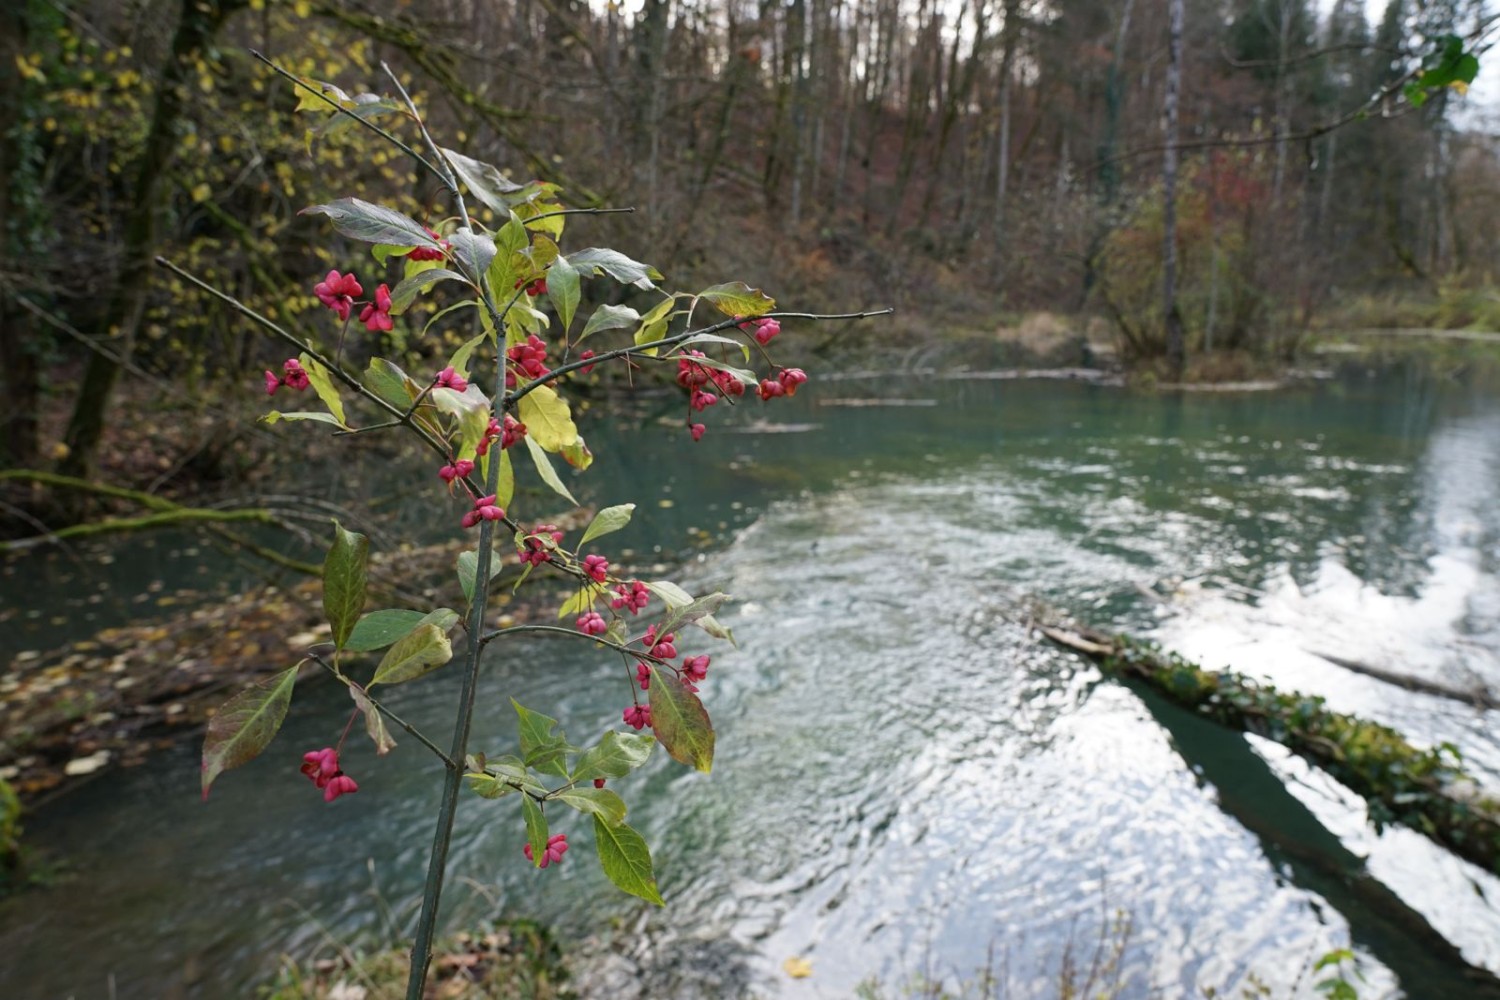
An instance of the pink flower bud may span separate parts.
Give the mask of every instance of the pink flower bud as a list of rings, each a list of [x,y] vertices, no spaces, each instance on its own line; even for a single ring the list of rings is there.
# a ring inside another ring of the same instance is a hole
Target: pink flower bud
[[[690,433],[694,443],[700,440],[706,432],[706,426],[703,424],[690,424]]]

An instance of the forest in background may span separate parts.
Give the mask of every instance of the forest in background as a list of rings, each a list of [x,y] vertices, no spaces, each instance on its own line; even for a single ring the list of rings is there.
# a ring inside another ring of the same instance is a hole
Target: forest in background
[[[378,89],[381,60],[396,66],[439,128],[469,155],[497,164],[514,179],[555,182],[570,206],[635,206],[636,214],[588,219],[596,241],[655,264],[683,288],[733,272],[799,309],[894,305],[899,317],[867,337],[921,338],[996,327],[1031,309],[1104,318],[1128,358],[1151,360],[1166,349],[1162,315],[1164,98],[1169,79],[1169,0],[791,0],[781,3],[648,0],[639,8],[548,0],[324,2],[305,0],[135,0],[125,3],[24,0],[0,13],[0,60],[22,71],[0,77],[0,208],[6,243],[0,306],[4,464],[93,473],[118,385],[206,399],[217,384],[252,386],[275,351],[219,303],[150,265],[162,254],[307,337],[314,280],[357,259],[355,247],[329,242],[299,209],[353,190],[434,223],[441,192],[343,118],[296,112],[294,88],[252,57],[256,48],[307,79],[333,82],[351,94]],[[1420,322],[1493,327],[1500,314],[1493,283],[1500,238],[1500,150],[1447,89],[1415,107],[1401,86],[1443,35],[1481,43],[1490,21],[1483,2],[1391,0],[1373,25],[1359,2],[1339,0],[1326,15],[1304,0],[1184,0],[1176,205],[1179,305],[1188,347],[1285,356],[1324,315],[1376,295],[1380,307],[1350,314],[1371,325],[1402,325],[1401,301],[1430,303]],[[412,311],[378,349],[445,355],[443,335],[417,340],[431,307]]]

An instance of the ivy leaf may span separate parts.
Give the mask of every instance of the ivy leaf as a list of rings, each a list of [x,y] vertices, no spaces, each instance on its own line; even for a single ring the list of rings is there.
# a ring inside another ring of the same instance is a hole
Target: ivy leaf
[[[559,256],[548,270],[547,278],[548,296],[557,312],[562,326],[562,333],[565,338],[580,300],[580,277],[575,267],[564,257]]]
[[[531,796],[523,796],[521,800],[523,816],[532,853],[532,864],[538,868],[545,857],[545,850],[549,832],[547,821],[539,806]]]
[[[356,198],[343,198],[330,203],[304,208],[299,214],[326,214],[338,232],[353,239],[371,243],[441,249],[420,223],[400,213]]]
[[[575,346],[594,333],[608,330],[633,328],[640,321],[640,314],[634,309],[628,306],[616,305],[604,305],[596,309],[587,322],[582,332],[574,342]]]
[[[662,672],[653,665],[651,669],[650,701],[651,721],[657,739],[674,759],[705,773],[711,771],[715,740],[715,734],[709,717],[699,698],[685,687],[675,674]]]
[[[371,612],[360,618],[343,648],[352,652],[367,652],[384,648],[403,638],[422,625],[433,624],[446,633],[458,620],[458,614],[449,608],[439,608],[425,614],[419,611],[399,609],[388,609]]]
[[[541,478],[551,489],[571,502],[574,506],[578,506],[578,502],[559,477],[546,452],[529,433],[523,439]]]
[[[341,427],[347,427],[344,410],[337,389],[334,385],[329,370],[306,353],[299,355],[299,361],[306,372],[311,386]]]
[[[383,716],[370,700],[364,690],[359,685],[350,683],[349,688],[352,699],[364,717],[366,731],[374,743],[377,755],[383,756],[396,747],[396,743],[390,735]]]
[[[323,564],[323,605],[325,616],[330,623],[336,648],[343,648],[363,610],[366,591],[369,542],[367,536],[346,530],[334,519],[335,538]]]
[[[401,683],[415,679],[449,662],[452,657],[451,644],[445,632],[435,624],[426,624],[418,627],[391,646],[379,664],[369,685]]]
[[[615,250],[604,248],[587,248],[568,255],[569,262],[583,275],[596,276],[602,271],[621,283],[647,290],[655,288],[652,279],[661,279],[662,275],[654,267],[634,260]]]
[[[624,734],[611,730],[606,732],[597,745],[586,750],[578,759],[570,777],[572,781],[581,782],[590,781],[597,778],[622,778],[646,763],[656,743],[655,739],[650,733]]]
[[[494,166],[449,149],[443,148],[441,152],[474,196],[485,205],[502,217],[508,217],[511,211],[503,195],[521,190],[521,186],[509,180]]]
[[[529,392],[517,402],[517,417],[527,428],[526,441],[535,440],[545,451],[556,452],[578,440],[578,431],[572,419],[569,405],[551,386],[541,385]]]
[[[201,770],[203,799],[207,799],[212,782],[224,771],[243,765],[256,757],[269,745],[285,719],[300,663],[266,681],[238,694],[222,705],[209,722],[203,746]]]
[[[556,798],[580,812],[591,814],[613,828],[624,821],[627,811],[627,807],[619,795],[610,790],[590,787],[576,787],[557,793]]]
[[[665,905],[657,889],[648,845],[638,833],[624,823],[612,826],[595,815],[594,822],[596,848],[603,870],[612,883],[625,892],[661,906]]]
[[[421,292],[432,285],[445,280],[465,280],[462,274],[441,267],[422,271],[399,282],[391,292],[391,313],[397,315],[404,313],[414,302]]]
[[[744,282],[732,282],[713,286],[699,293],[699,298],[712,304],[723,313],[729,316],[753,317],[762,315],[775,309],[775,301],[759,289],[753,289]]]
[[[603,508],[593,519],[578,542],[579,547],[593,539],[622,529],[629,523],[636,505],[631,503]],[[669,631],[664,628],[658,631]]]

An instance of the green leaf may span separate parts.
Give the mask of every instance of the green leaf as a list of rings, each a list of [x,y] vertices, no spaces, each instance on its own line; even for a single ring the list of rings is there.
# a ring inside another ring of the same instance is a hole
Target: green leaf
[[[676,303],[675,297],[668,297],[642,317],[640,326],[633,335],[634,343],[639,346],[659,341],[665,336],[670,322],[672,310]],[[654,356],[656,351],[645,352],[650,356]]]
[[[601,778],[621,778],[647,762],[656,743],[655,738],[649,733],[631,734],[612,731],[605,732],[599,744],[586,750],[578,759],[571,775],[571,780],[581,782]]]
[[[486,762],[485,770],[494,774],[467,774],[472,790],[486,798],[497,798],[523,788],[536,795],[545,795],[548,790],[534,778],[519,757],[512,755],[505,755]]]
[[[366,242],[411,247],[441,248],[415,220],[398,212],[354,198],[344,198],[330,203],[304,208],[299,214],[324,214],[329,217],[337,231],[348,237]]]
[[[555,492],[569,500],[576,507],[578,502],[569,491],[562,481],[553,467],[547,454],[532,436],[528,434],[523,439],[541,478]]]
[[[464,228],[460,228],[449,237],[454,256],[464,268],[471,280],[477,283],[480,277],[485,274],[497,255],[497,248],[493,239],[487,235]]]
[[[439,411],[454,418],[458,425],[460,436],[458,452],[460,457],[473,456],[487,428],[491,410],[490,401],[476,385],[468,384],[462,393],[445,386],[434,388],[428,396]]]
[[[420,335],[425,337],[437,321],[443,317],[459,309],[472,308],[479,308],[480,304],[477,300],[464,300],[439,310],[424,325]],[[487,329],[482,335],[488,335]],[[488,315],[481,311],[481,316]]]
[[[496,502],[503,509],[508,508],[514,495],[515,480],[512,462],[509,450],[500,450],[500,465],[497,485]]]
[[[658,628],[658,633],[674,632],[683,625],[695,623],[714,614],[720,607],[730,599],[728,595],[716,592],[674,609]]]
[[[556,720],[542,714],[529,711],[512,698],[512,704],[519,718],[519,740],[523,758],[534,770],[566,778],[568,772],[563,758],[552,753],[560,748],[575,749],[568,746],[565,736],[560,732],[554,734],[553,730],[558,724]]]
[[[281,420],[292,421],[308,421],[323,422],[340,428],[347,429],[338,419],[327,413],[321,412],[300,411],[294,412],[282,412],[273,410],[265,414],[260,420],[268,424],[274,424]]]
[[[556,452],[578,440],[578,430],[572,419],[569,405],[551,386],[541,385],[521,397],[517,404],[517,418],[528,427],[526,440],[534,441],[547,451]]]
[[[582,471],[587,469],[591,466],[594,456],[581,435],[572,443],[564,446],[558,451],[561,456],[570,467]]]
[[[547,821],[541,809],[534,799],[529,796],[523,796],[521,800],[523,816],[532,853],[532,864],[539,868],[544,855],[549,833]]]
[[[671,609],[690,604],[696,599],[673,582],[663,580],[661,581],[647,581],[645,585],[662,600]]]
[[[323,609],[331,627],[336,648],[343,648],[363,610],[366,591],[369,542],[366,536],[343,529],[338,521],[334,520],[335,538],[323,564]]]
[[[602,820],[611,827],[617,826],[624,821],[627,811],[624,801],[614,791],[589,787],[576,787],[557,793],[556,798],[578,811],[590,814]]]
[[[301,353],[299,360],[308,376],[311,386],[341,427],[347,427],[344,410],[337,390],[333,383],[330,371],[306,353]]]
[[[665,905],[657,889],[649,849],[643,838],[625,823],[612,826],[595,815],[594,824],[597,851],[603,870],[612,883],[625,892],[661,906]]]
[[[387,115],[408,113],[403,103],[393,99],[383,99],[371,94],[355,96],[351,101],[344,104],[347,114],[335,112],[323,123],[313,130],[314,135],[325,138],[336,135],[357,127],[360,121],[371,121]],[[325,110],[333,110],[325,105]]]
[[[390,735],[383,716],[370,700],[365,692],[359,685],[350,683],[349,688],[350,694],[358,709],[364,716],[366,731],[374,743],[378,756],[383,756],[397,745]]]
[[[433,624],[446,633],[458,620],[458,614],[449,608],[439,608],[425,614],[414,610],[390,609],[371,612],[363,616],[356,624],[344,648],[353,652],[364,652],[382,649],[403,638],[422,625]]]
[[[733,282],[713,286],[699,293],[699,298],[710,303],[726,315],[750,318],[765,314],[775,308],[775,301],[759,289],[753,289],[743,282]]]
[[[414,302],[421,292],[432,285],[442,281],[451,280],[465,281],[464,276],[454,271],[442,268],[436,268],[422,271],[399,282],[391,292],[391,314],[398,315],[404,313]]]
[[[503,195],[521,190],[521,186],[509,180],[496,167],[444,147],[441,152],[473,195],[503,218],[510,215],[510,208]]]
[[[558,313],[562,328],[562,336],[566,336],[580,299],[580,277],[575,267],[564,257],[559,256],[552,264],[547,273],[548,296]]]
[[[675,760],[706,773],[711,771],[715,740],[715,733],[708,715],[699,698],[685,687],[675,674],[662,672],[653,665],[651,669],[650,702],[651,722],[657,739]]]
[[[382,658],[368,687],[378,684],[397,684],[416,679],[449,662],[452,657],[451,644],[444,630],[432,623],[419,626],[394,644]]]
[[[734,346],[740,350],[745,360],[749,361],[751,353],[749,345],[741,340],[712,333],[700,333],[679,342],[678,349],[685,349],[696,344],[714,343]]]
[[[737,648],[737,644],[733,635],[732,630],[718,622],[714,616],[710,615],[700,619],[697,623],[702,630],[711,636],[728,642]]]
[[[629,523],[636,505],[631,503],[603,508],[593,519],[578,542],[579,547],[593,539],[622,529]]]
[[[454,369],[456,373],[462,377],[467,378],[469,373],[468,365],[474,351],[491,337],[487,332],[482,332],[464,343],[449,360],[448,365]]]
[[[619,282],[648,290],[656,287],[651,279],[661,279],[662,275],[655,268],[632,259],[617,251],[604,248],[587,248],[568,255],[568,260],[581,275],[596,276],[603,271]]]
[[[592,607],[594,603],[602,594],[604,589],[602,585],[590,582],[586,584],[565,601],[560,608],[558,618],[565,618],[571,615],[578,615]]]
[[[456,566],[457,572],[467,601],[472,601],[477,572],[479,552],[475,551],[465,551],[458,556]],[[492,555],[489,571],[489,576],[491,580],[500,573],[501,565],[501,560]]]
[[[587,322],[582,332],[574,342],[575,346],[594,333],[608,330],[634,328],[640,319],[640,314],[631,307],[619,305],[604,305],[596,309]]]
[[[415,385],[402,369],[386,359],[377,357],[371,359],[365,373],[365,386],[384,401],[404,412],[417,396],[409,389]]]
[[[371,255],[380,265],[385,265],[390,259],[403,257],[410,253],[414,248],[410,247],[381,244],[376,244],[371,247]]]
[[[260,754],[275,736],[286,716],[300,663],[243,692],[223,704],[209,722],[203,746],[201,772],[203,799],[207,799],[212,782],[224,771],[245,764]]]

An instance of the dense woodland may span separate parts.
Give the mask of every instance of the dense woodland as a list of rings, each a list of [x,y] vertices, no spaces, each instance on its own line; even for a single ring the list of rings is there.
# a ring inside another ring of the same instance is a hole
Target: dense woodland
[[[5,238],[0,327],[5,463],[89,474],[120,383],[205,396],[213,385],[251,386],[274,352],[244,322],[150,264],[159,252],[310,336],[313,280],[357,258],[297,211],[336,192],[390,199],[417,180],[409,167],[344,120],[295,110],[294,88],[249,54],[255,48],[307,78],[334,82],[352,94],[380,89],[380,61],[396,66],[445,135],[515,178],[554,181],[572,206],[635,206],[637,214],[588,219],[598,241],[656,264],[680,287],[738,276],[801,308],[895,305],[894,333],[915,337],[992,327],[1028,309],[1102,318],[1128,357],[1154,358],[1167,348],[1162,299],[1163,228],[1176,218],[1178,308],[1188,348],[1284,353],[1328,311],[1363,295],[1396,293],[1441,303],[1443,322],[1467,326],[1500,312],[1490,291],[1500,250],[1500,149],[1454,88],[1414,106],[1402,86],[1445,34],[1482,49],[1489,23],[1482,0],[1391,0],[1376,24],[1357,0],[1338,0],[1326,15],[1305,0],[789,0],[780,4],[649,0],[639,7],[554,0],[311,2],[307,0],[133,0],[123,3],[28,0],[4,5],[0,60],[23,71],[0,75],[0,202]],[[381,348],[441,353],[417,339],[418,313]],[[1174,212],[1163,212],[1163,162],[1176,161]],[[441,211],[434,186],[423,203],[397,203],[420,219]],[[1173,7],[1181,16],[1180,58],[1173,59]],[[1172,115],[1163,115],[1174,76],[1181,81]]]

